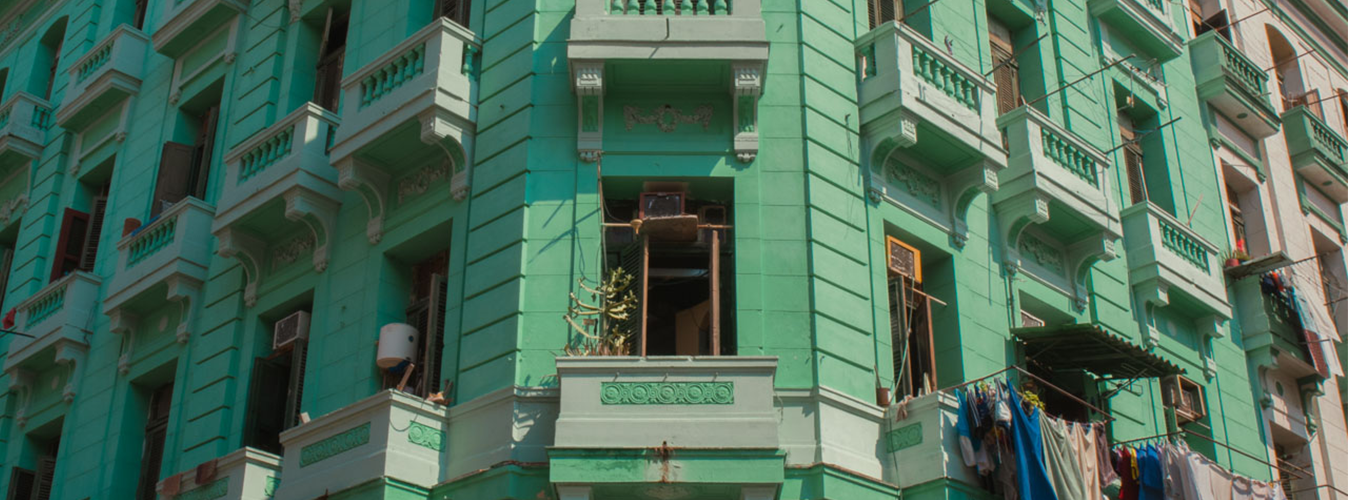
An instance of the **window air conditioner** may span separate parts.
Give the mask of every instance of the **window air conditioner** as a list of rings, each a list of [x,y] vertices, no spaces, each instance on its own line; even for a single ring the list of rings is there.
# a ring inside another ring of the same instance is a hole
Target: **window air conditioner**
[[[644,192],[640,196],[639,218],[644,219],[674,217],[684,215],[685,193],[681,192]]]
[[[921,251],[891,236],[886,236],[886,243],[887,265],[891,273],[909,278],[918,283],[922,283]]]
[[[307,340],[309,332],[310,322],[310,313],[303,311],[297,311],[276,322],[274,329],[273,349],[276,350],[292,344],[298,339],[303,339]]]

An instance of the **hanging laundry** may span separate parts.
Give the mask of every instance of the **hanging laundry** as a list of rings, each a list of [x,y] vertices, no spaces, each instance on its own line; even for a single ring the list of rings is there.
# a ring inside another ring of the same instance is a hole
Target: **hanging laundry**
[[[1192,477],[1187,454],[1184,449],[1168,444],[1162,444],[1158,446],[1164,477],[1164,495],[1167,500],[1200,500],[1196,491],[1193,487],[1194,482]]]
[[[1088,498],[1083,479],[1083,474],[1073,446],[1074,437],[1066,422],[1056,418],[1045,416],[1040,420],[1043,445],[1044,461],[1049,478],[1060,500],[1098,500],[1093,496]]]
[[[955,391],[958,407],[958,414],[956,426],[956,430],[960,446],[961,456],[966,467],[974,467],[976,463],[975,453],[971,431],[971,422],[974,418],[968,398],[965,391]]]
[[[1092,500],[1098,500],[1102,486],[1100,482],[1101,475],[1099,469],[1099,456],[1096,451],[1095,426],[1084,424],[1072,424],[1071,428],[1074,442],[1073,450],[1082,476],[1084,493]]]
[[[1120,480],[1119,500],[1138,500],[1140,485],[1138,481],[1138,468],[1135,449],[1128,447],[1115,450],[1113,454],[1114,469]]]
[[[1058,500],[1045,468],[1043,443],[1041,431],[1041,422],[1042,412],[1034,408],[1026,411],[1019,395],[1014,390],[1009,392],[1010,405],[1013,417],[1012,431],[1018,490],[1022,498],[1037,500]]]
[[[1097,463],[1097,468],[1100,478],[1100,484],[1102,488],[1108,487],[1114,482],[1119,480],[1119,476],[1112,465],[1108,440],[1107,430],[1104,423],[1096,423],[1094,426],[1094,435],[1096,439]]]
[[[1138,500],[1165,500],[1164,473],[1162,469],[1161,452],[1155,445],[1149,445],[1140,449],[1137,454],[1139,486]]]
[[[1205,459],[1210,471],[1211,487],[1214,498],[1225,500],[1233,498],[1233,483],[1234,475],[1229,471],[1214,462]]]

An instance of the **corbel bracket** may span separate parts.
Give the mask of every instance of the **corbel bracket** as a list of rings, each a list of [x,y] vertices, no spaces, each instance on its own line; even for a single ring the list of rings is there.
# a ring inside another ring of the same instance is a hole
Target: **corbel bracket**
[[[762,92],[763,66],[762,62],[738,62],[732,64],[732,95],[734,99],[734,118],[735,130],[733,142],[736,156],[741,163],[750,163],[755,159],[759,149],[758,116],[758,101]]]
[[[604,61],[572,61],[572,67],[574,92],[577,98],[578,122],[577,150],[579,159],[584,162],[590,163],[598,161],[603,152],[602,143],[604,114],[603,109],[605,88],[604,81]]]

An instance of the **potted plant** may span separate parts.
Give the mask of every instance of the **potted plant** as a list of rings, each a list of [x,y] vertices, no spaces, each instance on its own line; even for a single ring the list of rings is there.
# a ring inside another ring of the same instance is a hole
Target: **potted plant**
[[[1234,249],[1225,253],[1224,255],[1225,265],[1227,268],[1239,266],[1244,262],[1250,260],[1250,256],[1245,249],[1245,242],[1242,238],[1236,241]]]
[[[578,281],[578,286],[590,295],[590,300],[599,304],[585,303],[574,292],[570,294],[572,304],[563,318],[578,335],[564,349],[568,356],[625,356],[631,353],[630,334],[626,322],[638,306],[637,298],[632,288],[634,277],[619,267],[607,272],[605,279],[596,287],[587,286],[583,278]]]

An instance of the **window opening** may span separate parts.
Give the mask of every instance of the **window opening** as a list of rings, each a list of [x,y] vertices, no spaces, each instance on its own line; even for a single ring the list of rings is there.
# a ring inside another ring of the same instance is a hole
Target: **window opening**
[[[1124,159],[1129,189],[1129,196],[1132,204],[1140,203],[1147,200],[1147,196],[1143,166],[1143,154],[1140,141],[1134,129],[1133,122],[1127,116],[1119,114],[1119,125],[1120,139],[1123,144],[1122,153]]]
[[[1207,411],[1203,386],[1183,376],[1177,375],[1163,380],[1163,391],[1165,405],[1174,410],[1178,425],[1200,422],[1207,416]]]
[[[444,332],[446,325],[448,286],[448,250],[444,250],[412,266],[411,286],[406,314],[406,322],[416,328],[420,335],[413,358],[415,366],[401,389],[427,399],[444,387],[442,377],[442,364],[444,349]],[[395,388],[402,384],[404,372],[384,371],[384,388]]]
[[[140,476],[136,496],[137,500],[153,500],[157,499],[156,486],[160,479],[166,435],[171,407],[173,385],[169,383],[155,389],[150,398],[142,456]]]
[[[469,19],[471,0],[436,0],[434,8],[434,14],[436,18],[447,18],[457,24],[466,28],[469,27]]]
[[[1188,0],[1188,14],[1195,37],[1212,30],[1217,30],[1219,35],[1231,42],[1229,22],[1227,11],[1214,4],[1205,8],[1203,0]]]
[[[201,200],[205,199],[209,180],[211,159],[214,153],[219,115],[219,103],[209,106],[199,114],[189,114],[185,113],[189,126],[196,126],[192,145],[169,141],[162,146],[160,166],[157,176],[154,195],[150,214],[152,218],[187,197],[194,197]]]
[[[999,114],[1004,114],[1020,106],[1022,97],[1019,80],[1019,71],[1018,64],[1015,60],[1015,51],[1012,42],[1012,34],[1010,30],[996,20],[988,18],[991,52],[991,61],[994,67],[993,80],[996,86],[996,95]]]
[[[733,263],[730,259],[733,248],[726,205],[718,201],[692,199],[684,187],[673,189],[659,183],[647,183],[649,188],[635,200],[606,201],[609,222],[606,226],[607,268],[620,268],[632,277],[639,306],[622,326],[629,335],[633,354],[644,356],[675,355],[734,355],[738,349],[733,330],[734,320]],[[611,214],[628,214],[620,218]]]
[[[137,29],[143,29],[145,21],[147,10],[149,0],[135,0],[135,7],[133,17],[133,26]]]
[[[903,12],[903,5],[901,0],[868,0],[869,24],[870,28],[873,29],[885,23],[901,19],[899,13]]]
[[[85,212],[69,208],[65,209],[61,229],[57,242],[50,281],[54,281],[72,272],[79,271],[92,272],[97,258],[102,227],[105,219],[110,184],[105,183],[98,187],[90,201],[90,212]]]
[[[348,32],[349,20],[349,12],[338,12],[330,8],[327,13],[316,71],[315,103],[332,112],[337,112],[340,104],[341,89],[340,82],[342,77]]]
[[[0,306],[3,306],[7,293],[9,279],[12,273],[11,267],[15,249],[7,247],[0,247]]]
[[[245,439],[245,443],[249,446],[280,455],[284,451],[279,441],[279,433],[299,424],[304,385],[310,315],[307,307],[296,311],[271,324],[271,335],[264,337],[271,342],[272,348],[270,354],[255,358],[251,383]]]
[[[930,297],[923,291],[921,251],[889,235],[886,239],[886,249],[888,269],[888,297],[893,363],[893,373],[896,389],[895,398],[900,400],[908,396],[917,396],[931,392],[936,388],[936,373],[932,333]]]
[[[1240,195],[1230,183],[1225,186],[1227,201],[1227,205],[1230,218],[1233,237],[1238,246],[1242,246],[1246,239],[1246,224],[1244,216],[1240,206]]]

